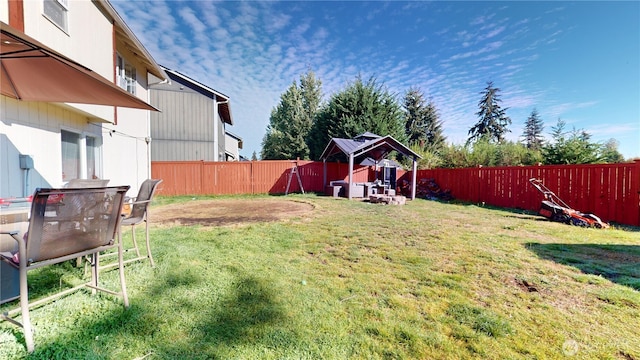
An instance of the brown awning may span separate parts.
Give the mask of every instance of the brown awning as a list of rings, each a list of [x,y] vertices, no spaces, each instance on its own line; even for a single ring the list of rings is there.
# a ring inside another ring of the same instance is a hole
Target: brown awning
[[[60,102],[104,105],[143,109],[157,111],[159,110],[117,86],[113,83],[86,67],[62,55],[4,23],[0,22],[1,35],[0,40],[0,88],[2,95],[25,101]]]

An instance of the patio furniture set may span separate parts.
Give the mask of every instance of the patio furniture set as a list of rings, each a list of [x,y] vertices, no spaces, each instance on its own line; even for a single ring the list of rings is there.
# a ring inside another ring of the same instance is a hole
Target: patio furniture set
[[[125,195],[130,186],[106,186],[108,180],[85,180],[70,182],[66,187],[57,189],[37,189],[27,201],[31,206],[13,209],[5,201],[0,209],[0,271],[1,279],[0,304],[19,299],[19,307],[3,313],[1,319],[23,328],[27,351],[32,352],[35,348],[30,312],[31,308],[43,305],[86,286],[94,293],[101,291],[121,297],[125,307],[129,306],[125,279],[124,264],[149,258],[150,265],[154,265],[149,242],[148,206],[161,180],[149,179],[142,183],[137,198],[127,199]],[[29,301],[29,284],[28,271],[80,258],[87,258],[91,267],[91,279],[87,282],[35,301]],[[99,271],[116,267],[119,272],[120,289],[116,291],[99,286]],[[141,255],[135,236],[135,225],[146,224],[146,254]],[[124,250],[121,236],[122,226],[131,226],[133,247]],[[117,261],[101,266],[99,260],[116,255]],[[124,261],[124,254],[128,251],[135,251],[135,258]],[[131,208],[130,214],[123,214],[123,206],[126,202]],[[21,321],[17,320],[17,314],[21,314]]]

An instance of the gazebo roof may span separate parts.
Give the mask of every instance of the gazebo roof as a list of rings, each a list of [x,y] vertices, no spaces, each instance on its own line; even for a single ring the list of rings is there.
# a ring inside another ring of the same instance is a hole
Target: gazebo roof
[[[379,161],[385,158],[390,152],[395,151],[413,159],[421,158],[422,157],[389,135],[382,137],[368,132],[357,136],[353,139],[333,138],[326,147],[320,158],[324,160],[336,154],[343,153],[348,156],[352,155],[356,158],[363,155],[366,155],[375,161]]]

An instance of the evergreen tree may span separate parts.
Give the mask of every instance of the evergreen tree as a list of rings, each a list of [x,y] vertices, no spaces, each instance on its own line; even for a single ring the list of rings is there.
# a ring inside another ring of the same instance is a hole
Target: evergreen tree
[[[315,115],[320,105],[321,97],[321,82],[315,79],[314,73],[310,71],[306,74],[301,76],[299,85],[294,81],[287,91],[281,95],[281,100],[278,106],[272,111],[266,133],[263,137],[261,159],[309,159],[310,152],[307,143],[307,138],[311,129]]]
[[[251,161],[256,161],[258,160],[257,157],[256,151],[253,151],[251,159]]]
[[[424,130],[424,109],[426,105],[422,94],[418,89],[410,88],[405,95],[403,105],[405,113],[405,131],[410,145],[419,145],[421,149],[426,142],[426,134]]]
[[[616,139],[610,138],[604,145],[602,149],[602,160],[607,163],[620,163],[625,161],[624,157],[618,150],[619,143]]]
[[[349,85],[342,91],[332,96],[327,105],[319,111],[308,139],[312,159],[318,159],[331,138],[352,138],[367,131],[383,136],[390,135],[402,143],[406,140],[402,110],[393,96],[381,85],[376,82],[375,78],[370,78],[366,83],[358,76],[355,82]]]
[[[405,131],[410,145],[418,145],[421,149],[437,152],[444,144],[445,138],[442,132],[442,122],[439,120],[437,110],[432,100],[426,103],[423,95],[418,89],[410,88],[405,95],[403,105],[405,113]]]
[[[564,131],[566,124],[563,120],[559,119],[557,125],[552,128],[552,142],[550,142],[543,147],[544,162],[547,164],[581,164],[600,163],[603,161],[600,154],[602,146],[591,141],[591,135],[583,130],[578,130],[574,129],[570,132]]]
[[[315,117],[320,107],[322,99],[321,81],[315,78],[315,74],[311,71],[308,72],[300,77],[300,89],[302,94],[304,110],[305,110],[305,121],[310,130]]]
[[[432,99],[428,101],[425,111],[425,122],[426,124],[425,129],[427,141],[425,147],[426,150],[438,153],[445,144],[446,138],[443,133],[442,122],[439,118],[439,114]]]
[[[493,86],[493,82],[489,80],[485,89],[481,92],[482,98],[478,104],[480,110],[475,114],[479,117],[479,121],[468,131],[469,136],[467,144],[484,138],[492,142],[500,142],[504,140],[505,133],[508,132],[507,126],[511,124],[511,119],[506,114],[507,107],[504,109],[500,107],[501,100],[498,93],[502,90]]]
[[[543,145],[543,139],[542,132],[544,128],[543,122],[540,118],[538,113],[535,107],[526,121],[522,137],[524,141],[525,146],[529,149],[536,150],[541,150]]]

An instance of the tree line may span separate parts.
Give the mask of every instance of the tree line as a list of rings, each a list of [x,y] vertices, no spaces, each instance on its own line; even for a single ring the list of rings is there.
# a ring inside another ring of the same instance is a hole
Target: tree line
[[[443,133],[443,124],[436,105],[432,98],[427,99],[421,90],[413,87],[408,89],[399,100],[382,84],[374,77],[364,80],[360,75],[323,103],[322,84],[311,70],[290,85],[288,89],[281,95],[279,104],[272,109],[268,125],[262,141],[261,160],[284,160],[291,159],[318,160],[331,138],[353,138],[368,131],[382,136],[390,135],[406,145],[423,158],[417,163],[419,168],[529,165],[540,164],[578,164],[623,162],[625,158],[617,151],[618,143],[614,138],[605,143],[593,142],[590,134],[581,129],[567,130],[565,121],[558,119],[550,134],[551,140],[544,140],[544,123],[535,107],[525,122],[524,130],[518,141],[508,141],[505,137],[512,122],[506,113],[508,109],[501,106],[501,91],[490,80],[479,94],[477,121],[469,130],[467,142],[462,145],[448,143]],[[400,157],[399,161],[409,161]],[[253,160],[258,159],[254,152]]]

